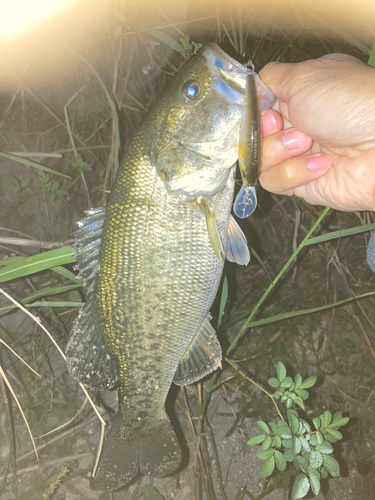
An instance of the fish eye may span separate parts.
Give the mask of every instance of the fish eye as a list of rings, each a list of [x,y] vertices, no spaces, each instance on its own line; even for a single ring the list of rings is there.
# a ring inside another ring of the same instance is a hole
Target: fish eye
[[[182,93],[185,98],[192,100],[197,98],[201,93],[202,89],[201,85],[198,82],[191,80],[184,82],[182,89]]]

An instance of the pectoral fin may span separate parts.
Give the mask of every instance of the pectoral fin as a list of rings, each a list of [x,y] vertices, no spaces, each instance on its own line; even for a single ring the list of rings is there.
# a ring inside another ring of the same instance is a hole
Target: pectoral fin
[[[220,344],[217,338],[214,330],[210,323],[211,316],[207,316],[204,320],[200,328],[192,340],[186,352],[182,358],[177,368],[173,382],[177,385],[188,385],[201,379],[221,366],[222,353]]]
[[[247,265],[250,260],[250,255],[249,250],[247,245],[247,241],[245,236],[241,229],[233,217],[231,216],[229,220],[228,227],[228,237],[226,258],[231,262],[234,262],[240,265]]]
[[[215,254],[220,261],[223,261],[224,250],[218,228],[215,213],[211,211],[206,200],[202,198],[198,203],[201,209],[205,215],[208,234],[211,245]]]

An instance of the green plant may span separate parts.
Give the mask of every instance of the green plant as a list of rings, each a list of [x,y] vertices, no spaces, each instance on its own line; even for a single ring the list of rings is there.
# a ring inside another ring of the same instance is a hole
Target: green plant
[[[56,181],[48,174],[41,172],[38,177],[42,187],[43,191],[48,192],[48,197],[51,201],[55,201],[57,197],[64,197],[69,196],[68,192],[60,187],[60,181]]]
[[[20,180],[17,178],[11,175],[4,174],[2,177],[7,183],[9,186],[12,193],[18,193],[28,188],[32,180],[28,177],[24,177],[24,178]]]
[[[86,162],[83,160],[81,155],[79,155],[75,157],[71,165],[73,168],[78,169],[79,172],[82,173],[86,171],[92,171],[92,164],[90,164]]]
[[[325,411],[318,417],[312,419],[313,426],[303,419],[296,410],[291,409],[293,403],[305,411],[304,401],[309,397],[308,389],[315,385],[317,377],[313,376],[304,380],[298,373],[294,379],[287,375],[286,367],[279,361],[276,367],[277,378],[269,378],[268,383],[275,391],[271,397],[278,410],[279,420],[275,422],[258,421],[257,423],[263,433],[252,438],[248,441],[249,445],[261,445],[256,454],[258,458],[264,462],[261,471],[261,477],[266,478],[273,476],[277,484],[289,489],[292,484],[292,500],[304,498],[310,489],[315,496],[320,492],[321,480],[330,476],[337,477],[341,474],[339,464],[333,456],[334,449],[331,445],[344,437],[338,429],[348,423],[349,417],[343,417],[340,411],[333,414],[329,411]],[[286,419],[277,406],[275,400],[279,400],[286,406]]]

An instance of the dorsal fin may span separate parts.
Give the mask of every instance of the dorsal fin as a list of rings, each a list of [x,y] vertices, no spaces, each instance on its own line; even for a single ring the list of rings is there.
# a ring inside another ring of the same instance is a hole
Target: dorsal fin
[[[102,232],[102,228],[105,216],[105,208],[98,208],[87,211],[88,216],[78,223],[79,229],[72,234],[76,240],[74,247],[76,251],[77,266],[74,268],[80,272],[77,277],[83,281],[83,285],[86,287],[88,294],[91,294],[96,276],[99,270],[99,254]]]
[[[88,294],[88,299],[73,324],[69,341],[66,348],[66,362],[69,373],[84,385],[103,389],[113,387],[117,379],[115,363],[110,355],[104,338],[101,332],[99,322],[96,316],[95,304],[92,293],[96,276],[99,270],[99,254],[103,224],[105,215],[105,209],[99,208],[86,212],[89,216],[78,223],[79,228],[74,234],[76,241],[75,245],[77,264],[74,268],[79,270],[78,276],[83,282]]]

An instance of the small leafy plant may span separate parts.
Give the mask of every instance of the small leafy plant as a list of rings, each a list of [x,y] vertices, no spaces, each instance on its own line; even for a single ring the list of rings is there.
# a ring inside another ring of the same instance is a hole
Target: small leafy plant
[[[83,160],[81,155],[77,155],[74,159],[71,165],[72,165],[72,167],[76,169],[81,173],[88,171],[92,171],[92,164],[90,164],[86,162]]]
[[[57,197],[65,197],[70,195],[66,190],[62,189],[60,185],[60,181],[54,181],[49,174],[45,174],[43,171],[39,176],[39,180],[41,184],[42,190],[48,193],[48,197],[51,201],[55,201]]]
[[[261,477],[266,478],[281,473],[283,477],[283,486],[290,486],[293,476],[292,500],[304,498],[311,489],[314,495],[319,495],[321,480],[330,476],[337,477],[341,474],[339,464],[333,456],[334,449],[331,445],[344,437],[338,429],[348,423],[349,417],[343,417],[340,411],[333,414],[327,410],[318,417],[312,419],[312,426],[290,407],[294,404],[305,410],[304,402],[309,396],[307,389],[311,388],[316,382],[316,376],[310,377],[303,381],[301,376],[297,374],[294,380],[287,375],[285,366],[279,361],[276,367],[277,378],[269,378],[268,383],[275,391],[272,397],[276,406],[275,400],[279,400],[286,406],[286,420],[278,408],[280,419],[276,422],[268,422],[258,421],[257,423],[263,433],[252,438],[248,441],[249,445],[262,444],[256,453],[257,457],[264,462],[261,471]]]
[[[30,186],[31,180],[29,177],[25,177],[20,180],[14,176],[5,174],[1,177],[5,180],[9,186],[12,193],[18,193],[24,190]]]

